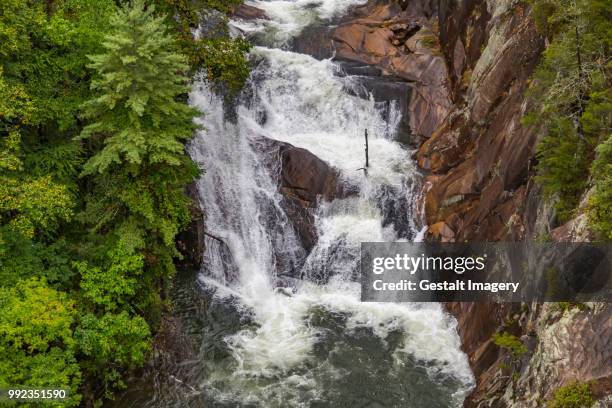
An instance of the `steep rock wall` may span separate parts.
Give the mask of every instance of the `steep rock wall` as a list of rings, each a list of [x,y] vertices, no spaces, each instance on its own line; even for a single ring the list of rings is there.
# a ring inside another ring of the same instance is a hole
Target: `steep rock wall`
[[[425,204],[427,220],[433,237],[451,241],[533,240],[550,229],[550,214],[533,180],[534,151],[537,141],[537,129],[522,126],[521,119],[529,108],[525,96],[530,77],[546,44],[537,32],[528,6],[523,2],[508,0],[491,1],[445,1],[439,11],[440,39],[448,66],[454,103],[451,113],[419,150],[417,156],[418,164],[429,173]],[[594,382],[591,388],[595,397],[604,399],[609,395],[612,370],[609,364],[612,346],[609,341],[612,330],[610,322],[611,309],[606,305],[592,305],[586,310],[571,309],[564,312],[555,304],[456,304],[448,304],[448,308],[458,319],[458,329],[477,380],[477,386],[464,404],[468,407],[543,407],[557,388],[575,381]],[[493,334],[502,330],[517,336],[529,349],[514,368],[508,369],[509,353],[496,346],[491,339]],[[583,215],[552,232],[550,236],[560,241],[586,240]]]
[[[532,240],[549,229],[549,213],[532,178],[537,129],[522,126],[521,119],[529,108],[525,96],[530,77],[544,48],[544,41],[538,34],[526,3],[508,0],[448,2],[440,9],[440,39],[449,68],[455,104],[451,113],[431,137],[420,147],[417,157],[420,166],[430,172],[426,197],[426,217],[434,235],[443,227],[448,241]],[[611,370],[610,363],[611,343],[610,308],[605,305],[593,305],[587,310],[572,309],[564,311],[554,304],[500,304],[449,304],[448,308],[458,318],[460,335],[477,379],[477,386],[464,404],[468,407],[542,407],[551,398],[555,390],[574,381],[594,382],[591,388],[595,397],[605,399],[610,393]],[[496,346],[491,339],[493,334],[502,330],[517,336],[529,349],[514,368],[508,368],[509,353]],[[557,240],[581,240],[585,239],[583,215],[550,234]]]

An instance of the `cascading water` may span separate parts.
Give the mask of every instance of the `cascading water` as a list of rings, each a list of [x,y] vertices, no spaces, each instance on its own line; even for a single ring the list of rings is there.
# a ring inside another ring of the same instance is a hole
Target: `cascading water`
[[[190,154],[206,171],[198,183],[199,198],[205,211],[207,232],[218,238],[208,238],[204,263],[199,280],[209,299],[209,310],[220,310],[203,319],[202,349],[197,368],[189,374],[189,407],[196,400],[212,407],[459,407],[473,380],[465,357],[460,351],[454,321],[436,304],[381,304],[360,302],[358,278],[359,242],[416,239],[419,225],[413,204],[419,177],[410,158],[410,153],[395,140],[401,113],[393,106],[383,107],[372,99],[358,96],[366,94],[355,78],[343,75],[338,64],[277,48],[258,47],[251,52],[256,64],[248,91],[230,116],[224,111],[223,102],[201,82],[191,94],[191,103],[203,111],[202,123],[207,129],[200,132],[190,145]],[[283,206],[271,159],[259,145],[263,137],[305,148],[341,171],[343,182],[358,187],[359,194],[319,204],[314,217],[319,240],[309,253],[304,249]],[[233,23],[242,30],[264,34],[257,37],[269,46],[279,47],[310,23],[332,18],[364,0],[250,1],[267,12],[271,20]],[[367,174],[358,170],[364,163],[363,138],[364,128],[370,133],[370,167]],[[289,288],[279,289],[279,275],[296,276]],[[389,217],[390,210],[403,216]]]

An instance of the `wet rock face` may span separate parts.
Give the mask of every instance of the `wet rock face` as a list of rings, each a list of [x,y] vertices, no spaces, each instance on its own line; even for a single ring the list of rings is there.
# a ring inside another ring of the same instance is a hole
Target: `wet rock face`
[[[454,103],[448,115],[417,152],[417,163],[429,174],[426,180],[425,206],[430,238],[443,241],[516,240],[525,238],[527,221],[525,211],[531,192],[526,188],[536,141],[536,132],[521,125],[520,120],[526,111],[525,94],[528,79],[536,64],[543,47],[543,41],[538,35],[527,8],[509,1],[490,2],[478,0],[469,0],[460,2],[442,1],[439,10],[440,43],[448,69],[448,81]],[[516,323],[504,326],[522,313],[518,304],[452,303],[446,307],[457,318],[459,334],[477,380],[477,385],[465,402],[465,407],[512,406],[503,396],[514,391],[509,376],[500,369],[508,358],[507,354],[492,342],[491,336],[502,329],[520,338],[537,340],[527,335],[531,329]],[[516,406],[528,406],[523,398],[518,396]],[[537,319],[537,312],[533,312],[533,319]],[[528,360],[523,367],[529,367]]]
[[[527,183],[531,173],[537,134],[535,130],[521,125],[521,119],[528,110],[525,97],[529,77],[537,63],[544,44],[537,32],[528,7],[505,0],[491,4],[471,0],[457,9],[448,9],[440,14],[441,38],[456,101],[455,105],[443,123],[421,147],[416,155],[419,165],[431,174],[428,179],[431,187],[425,197],[428,225],[444,221],[457,235],[456,240],[483,240],[522,239],[525,235],[526,224],[523,211],[528,196]]]
[[[270,171],[276,176],[280,191],[284,198],[283,205],[304,247],[309,252],[317,241],[317,235],[313,214],[320,201],[331,201],[337,198],[343,198],[357,193],[357,188],[341,179],[339,171],[305,149],[296,147],[290,144],[258,136],[254,141],[255,149],[266,157]]]
[[[183,269],[195,270],[199,269],[203,259],[203,255],[205,248],[205,235],[204,214],[199,203],[199,196],[196,184],[192,182],[187,188],[187,195],[192,201],[190,207],[191,222],[186,229],[179,234],[176,240],[177,248],[184,258],[178,262]]]
[[[246,20],[262,19],[266,19],[268,18],[263,10],[256,7],[245,4],[242,4],[236,8],[232,14],[234,18]]]
[[[412,2],[403,9],[398,3],[375,5],[361,11],[356,18],[342,23],[334,30],[332,39],[336,57],[360,62],[378,67],[384,74],[397,76],[410,83],[411,91],[408,106],[402,111],[409,121],[412,134],[419,139],[427,138],[442,122],[448,114],[452,104],[446,64],[440,51],[435,30],[436,20],[432,18],[434,7],[427,2]]]
[[[309,55],[320,60],[332,58],[334,54],[334,52],[331,41],[334,29],[326,25],[314,25],[305,28],[297,37],[292,40],[292,49],[296,52]]]
[[[529,109],[525,95],[530,77],[544,48],[544,41],[537,33],[528,5],[510,0],[487,1],[479,0],[440,1],[439,16],[440,42],[448,69],[453,105],[444,121],[420,147],[416,156],[419,166],[429,174],[426,179],[425,208],[430,240],[453,241],[533,240],[542,230],[556,241],[589,241],[585,215],[580,215],[566,224],[551,231],[548,227],[551,215],[533,179],[534,152],[537,141],[537,129],[522,126],[521,119]],[[464,402],[466,407],[497,407],[538,408],[544,406],[556,389],[574,381],[598,381],[591,391],[597,399],[610,394],[612,388],[612,374],[609,362],[610,354],[610,339],[612,311],[608,305],[595,304],[589,311],[560,311],[552,304],[523,304],[451,303],[445,306],[458,319],[458,331],[477,381],[476,387]],[[500,330],[516,335],[528,349],[513,372],[508,372],[509,353],[494,344],[491,337]]]

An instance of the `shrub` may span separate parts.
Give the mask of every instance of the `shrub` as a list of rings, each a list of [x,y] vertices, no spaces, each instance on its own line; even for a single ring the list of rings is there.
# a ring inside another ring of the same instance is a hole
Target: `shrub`
[[[555,392],[552,399],[547,403],[547,408],[590,408],[594,401],[591,395],[590,389],[587,383],[574,382],[565,386],[558,388]]]
[[[514,358],[519,358],[528,351],[525,346],[518,337],[515,336],[506,332],[501,332],[493,335],[492,339],[494,343],[501,348],[507,350],[511,353]]]

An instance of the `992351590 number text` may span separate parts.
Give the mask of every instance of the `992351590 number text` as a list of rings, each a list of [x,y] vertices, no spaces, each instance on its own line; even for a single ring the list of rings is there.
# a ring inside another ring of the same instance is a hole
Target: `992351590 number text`
[[[62,400],[68,398],[68,390],[59,388],[39,388],[21,387],[17,386],[15,387],[0,388],[0,401],[26,401],[49,400]]]

